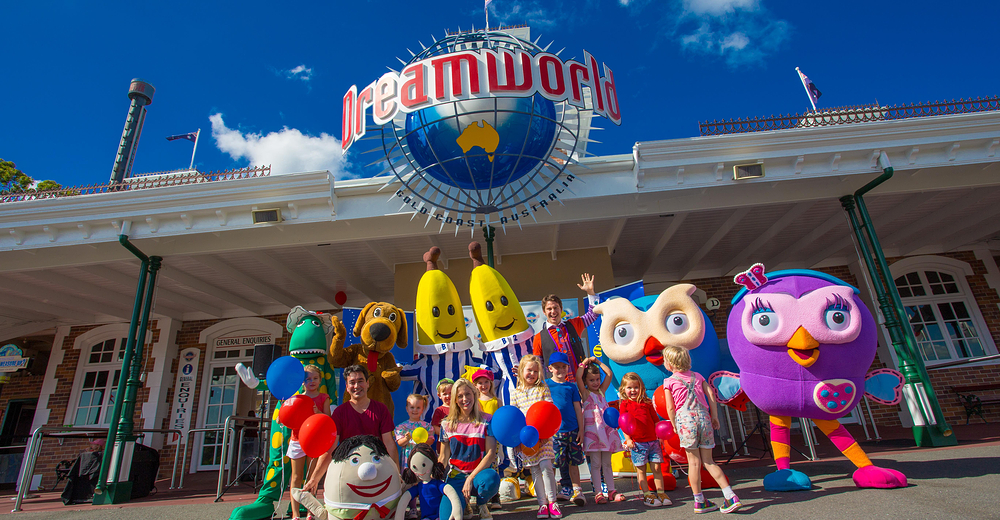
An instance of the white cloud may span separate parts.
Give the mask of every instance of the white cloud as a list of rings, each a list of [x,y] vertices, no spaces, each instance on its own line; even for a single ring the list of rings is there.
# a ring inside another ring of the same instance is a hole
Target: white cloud
[[[317,137],[304,134],[297,129],[285,127],[277,132],[270,132],[265,135],[254,133],[244,133],[237,129],[228,128],[225,124],[221,112],[210,116],[213,137],[219,150],[228,154],[235,160],[248,160],[251,165],[271,165],[271,174],[277,174],[324,170],[329,170],[339,178],[349,178],[355,176],[346,171],[347,162],[344,156],[340,140],[324,132]]]
[[[746,10],[751,11],[757,9],[759,5],[758,0],[683,0],[683,7],[686,12],[701,16],[703,15],[720,16],[740,10]]]
[[[289,79],[297,79],[307,83],[310,81],[313,73],[313,69],[307,67],[303,64],[282,72]]]
[[[740,50],[744,49],[750,42],[749,38],[743,32],[735,32],[722,39],[720,46],[723,53],[729,49]]]
[[[664,24],[664,34],[679,43],[683,50],[697,54],[716,56],[724,60],[731,67],[760,65],[767,55],[775,51],[788,40],[791,30],[789,23],[772,15],[759,0],[676,0],[666,3],[648,2],[644,0],[619,0],[619,4],[628,9],[631,14],[649,18],[650,10],[657,9],[668,22]]]

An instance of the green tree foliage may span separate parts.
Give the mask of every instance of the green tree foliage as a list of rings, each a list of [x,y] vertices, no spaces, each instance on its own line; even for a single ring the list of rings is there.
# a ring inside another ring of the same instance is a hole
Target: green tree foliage
[[[0,194],[22,193],[26,192],[52,190],[61,188],[60,184],[51,180],[47,180],[39,182],[36,187],[32,187],[35,181],[29,176],[17,168],[14,162],[4,160],[0,157]]]

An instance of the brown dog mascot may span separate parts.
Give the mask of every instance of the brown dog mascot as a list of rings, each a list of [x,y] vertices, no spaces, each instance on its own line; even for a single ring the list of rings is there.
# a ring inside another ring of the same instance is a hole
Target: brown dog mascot
[[[342,368],[356,364],[366,366],[370,373],[368,397],[384,404],[392,415],[394,409],[391,393],[399,388],[401,383],[399,367],[391,351],[394,345],[405,347],[407,343],[407,324],[404,312],[391,304],[382,302],[371,302],[362,309],[353,330],[354,336],[361,339],[361,343],[344,347],[346,330],[340,320],[334,320],[334,335],[330,348],[330,359],[333,367]],[[348,399],[345,393],[344,402]]]

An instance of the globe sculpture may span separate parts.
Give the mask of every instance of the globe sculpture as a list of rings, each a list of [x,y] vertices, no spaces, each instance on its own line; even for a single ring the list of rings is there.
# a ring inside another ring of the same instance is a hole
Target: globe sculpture
[[[538,200],[547,198],[569,164],[576,160],[578,138],[589,123],[590,115],[566,102],[554,102],[535,93],[532,97],[495,97],[452,101],[401,115],[379,129],[386,168],[404,188],[414,212],[424,208],[429,216],[444,213],[448,222],[492,221],[501,223],[539,211]],[[531,42],[520,39],[503,31],[493,30],[449,35],[415,54],[407,64],[462,50],[522,51],[534,55],[544,50]]]

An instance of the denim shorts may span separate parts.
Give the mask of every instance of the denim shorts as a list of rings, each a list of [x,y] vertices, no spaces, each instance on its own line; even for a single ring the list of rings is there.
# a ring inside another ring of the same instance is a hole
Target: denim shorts
[[[663,459],[662,448],[657,440],[646,442],[634,442],[634,447],[630,450],[632,463],[638,468],[645,466],[649,462],[662,463]]]

